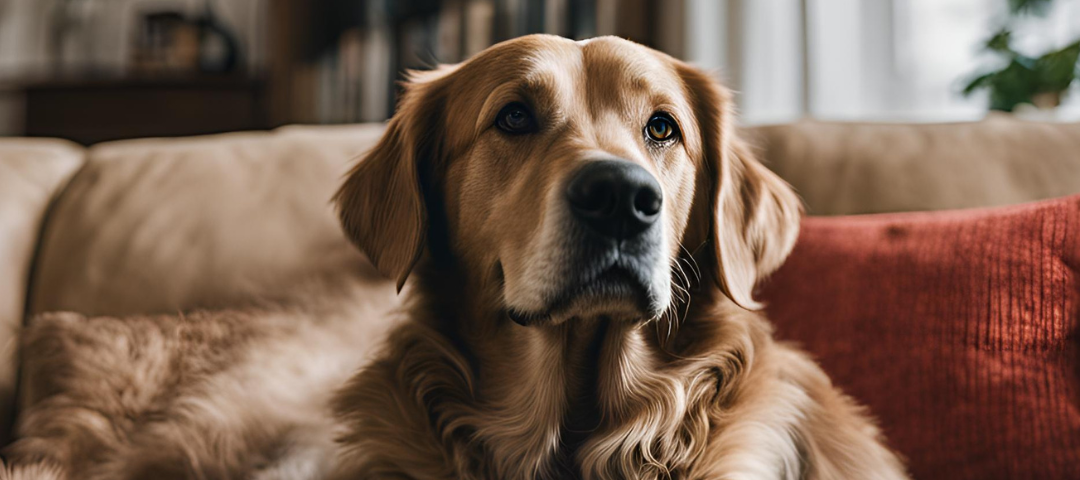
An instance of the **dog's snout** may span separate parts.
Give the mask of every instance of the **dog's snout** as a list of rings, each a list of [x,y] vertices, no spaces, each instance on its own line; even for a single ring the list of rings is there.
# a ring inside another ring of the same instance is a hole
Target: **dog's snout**
[[[639,234],[655,223],[659,216],[662,204],[662,192],[658,182],[645,168],[629,162],[618,160],[591,161],[578,171],[569,183],[567,197],[572,210],[577,218],[597,232],[605,236],[621,239],[631,238]]]

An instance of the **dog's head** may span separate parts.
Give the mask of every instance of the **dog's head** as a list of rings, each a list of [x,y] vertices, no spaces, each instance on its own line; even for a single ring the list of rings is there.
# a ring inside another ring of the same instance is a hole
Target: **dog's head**
[[[758,307],[751,294],[757,280],[780,265],[795,241],[800,211],[799,201],[786,184],[750,157],[747,148],[735,138],[729,92],[705,73],[663,54],[625,40],[608,37],[578,42],[550,36],[529,36],[498,44],[462,64],[416,74],[407,83],[397,111],[381,141],[352,172],[335,198],[345,230],[381,272],[402,284],[425,252],[435,261],[451,262],[472,295],[484,298],[520,324],[550,324],[577,317],[598,316],[644,320],[661,316],[695,274],[713,280],[731,300],[746,308]]]

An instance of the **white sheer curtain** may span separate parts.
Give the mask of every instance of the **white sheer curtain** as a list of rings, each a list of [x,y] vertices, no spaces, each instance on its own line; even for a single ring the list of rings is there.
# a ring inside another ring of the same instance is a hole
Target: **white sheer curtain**
[[[959,93],[966,78],[978,70],[993,65],[995,59],[982,50],[982,44],[1002,22],[1006,13],[1006,0],[687,0],[686,58],[705,67],[717,70],[737,92],[744,123],[775,123],[810,117],[837,120],[880,121],[957,121],[979,119],[986,114],[988,102],[985,92],[966,98]],[[1057,0],[1046,18],[1033,18],[1020,24],[1016,33],[1017,47],[1025,53],[1038,54],[1080,38],[1080,0]],[[1076,85],[1059,111],[1059,118],[1080,120],[1080,89]]]

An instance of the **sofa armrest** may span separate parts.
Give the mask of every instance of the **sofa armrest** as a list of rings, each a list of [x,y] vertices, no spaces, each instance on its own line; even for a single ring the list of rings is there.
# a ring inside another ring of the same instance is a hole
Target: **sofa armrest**
[[[18,335],[23,324],[29,282],[43,222],[52,200],[84,161],[85,152],[81,147],[65,141],[46,139],[1,139],[0,144],[0,266],[0,332],[0,445],[7,442],[12,422],[17,366]]]

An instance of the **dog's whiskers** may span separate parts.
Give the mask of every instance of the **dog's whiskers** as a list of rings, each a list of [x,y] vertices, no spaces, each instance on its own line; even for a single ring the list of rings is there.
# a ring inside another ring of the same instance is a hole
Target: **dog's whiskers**
[[[685,258],[679,256],[679,260],[686,261],[688,266],[690,267],[693,272],[695,276],[695,280],[700,282],[701,278],[701,273],[700,268],[695,259],[692,253],[680,242],[678,245],[681,250],[686,254]]]
[[[677,258],[671,263],[673,300],[661,314],[657,317],[659,321],[665,321],[667,329],[664,336],[662,337],[665,342],[670,339],[677,330],[679,325],[688,312],[691,299],[690,289],[692,284],[689,276],[683,267],[679,258]],[[678,307],[680,304],[684,305],[683,313],[680,317]],[[659,324],[657,327],[657,336],[661,334]]]

